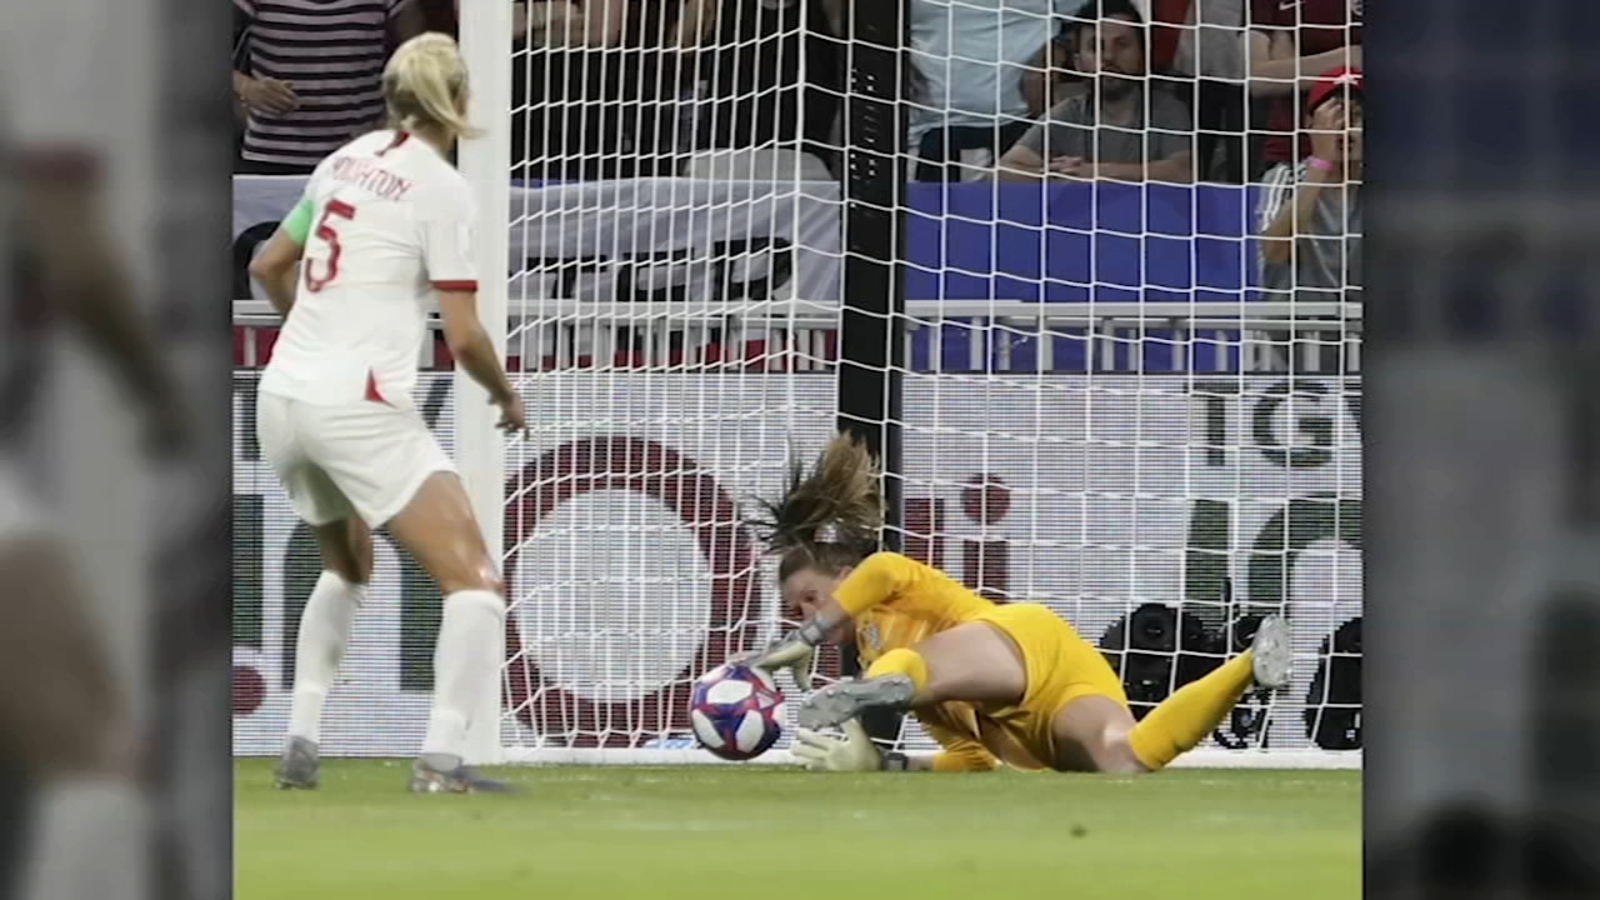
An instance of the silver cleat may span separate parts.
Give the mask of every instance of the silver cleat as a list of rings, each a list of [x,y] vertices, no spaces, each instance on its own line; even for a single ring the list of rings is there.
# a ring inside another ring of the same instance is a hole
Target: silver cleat
[[[290,737],[274,772],[274,784],[279,790],[316,790],[320,784],[320,761],[317,745],[303,738]]]
[[[1281,689],[1289,684],[1293,668],[1292,632],[1286,619],[1280,616],[1270,616],[1262,621],[1253,639],[1251,648],[1254,680],[1259,687],[1269,689]]]
[[[459,764],[448,768],[435,765],[425,758],[419,758],[414,762],[409,786],[410,792],[425,794],[449,793],[456,794],[479,793],[510,793],[514,790],[508,783],[483,776],[470,766]]]
[[[903,710],[910,707],[915,694],[915,687],[910,678],[902,674],[892,674],[864,680],[840,682],[828,686],[807,696],[800,705],[797,717],[799,727],[814,730],[837,726],[857,716],[862,709],[882,707]]]

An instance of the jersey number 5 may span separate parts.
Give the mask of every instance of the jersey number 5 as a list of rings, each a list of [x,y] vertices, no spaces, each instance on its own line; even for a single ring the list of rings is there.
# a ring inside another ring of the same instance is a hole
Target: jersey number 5
[[[313,271],[312,260],[307,260],[305,267],[306,288],[312,292],[319,292],[338,276],[338,266],[342,251],[337,230],[329,219],[336,217],[346,220],[354,220],[356,213],[355,207],[345,202],[330,199],[314,231],[316,238],[329,245],[329,252],[325,265],[325,273],[319,278]]]

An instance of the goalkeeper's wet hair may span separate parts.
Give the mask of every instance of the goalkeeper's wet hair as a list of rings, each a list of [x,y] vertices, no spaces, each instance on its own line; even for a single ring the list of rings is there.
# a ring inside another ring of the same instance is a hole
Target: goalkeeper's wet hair
[[[772,554],[782,554],[778,573],[780,583],[799,570],[814,569],[833,574],[858,563],[877,549],[883,520],[880,470],[864,443],[851,436],[840,433],[832,439],[808,472],[799,461],[791,467],[786,491],[777,502],[760,500],[764,515],[754,522]]]
[[[478,131],[469,124],[463,110],[468,83],[467,69],[456,41],[445,33],[432,32],[419,35],[403,43],[388,61],[383,76],[383,90],[390,127],[399,130],[430,130],[442,132],[452,140],[477,136]]]

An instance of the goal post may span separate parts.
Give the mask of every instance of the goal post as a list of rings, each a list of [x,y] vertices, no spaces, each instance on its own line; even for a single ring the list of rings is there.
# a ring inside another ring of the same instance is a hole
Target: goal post
[[[500,360],[506,359],[510,201],[509,182],[512,67],[506,37],[513,29],[512,4],[504,2],[468,2],[459,4],[460,48],[469,70],[469,121],[482,132],[474,139],[460,142],[457,165],[473,186],[477,213],[473,236],[478,272],[478,313]],[[504,548],[506,437],[497,427],[499,410],[490,403],[488,393],[458,365],[453,378],[453,455],[488,548]],[[501,736],[502,678],[497,676],[483,691],[484,702],[469,719],[466,758],[474,764],[493,764],[503,759]],[[505,658],[504,644],[482,649],[494,658]]]
[[[905,323],[904,260],[905,232],[904,191],[906,180],[904,81],[902,69],[905,3],[894,0],[882,3],[851,3],[844,46],[846,81],[843,116],[843,241],[846,253],[838,327],[837,400],[839,431],[856,435],[875,455],[882,471],[885,520],[880,544],[887,550],[900,551],[905,547],[901,439]],[[893,740],[900,734],[901,716],[876,709],[863,716],[864,729],[877,740]],[[841,675],[857,676],[860,669],[854,646],[841,648]]]

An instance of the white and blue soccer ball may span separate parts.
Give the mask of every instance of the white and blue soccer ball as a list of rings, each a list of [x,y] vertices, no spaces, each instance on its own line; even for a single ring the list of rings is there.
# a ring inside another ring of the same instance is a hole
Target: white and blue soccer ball
[[[715,755],[727,760],[742,761],[753,759],[770,749],[781,735],[784,712],[784,697],[769,673],[740,665],[723,665],[701,676],[694,684],[689,713],[693,732],[700,745]]]

